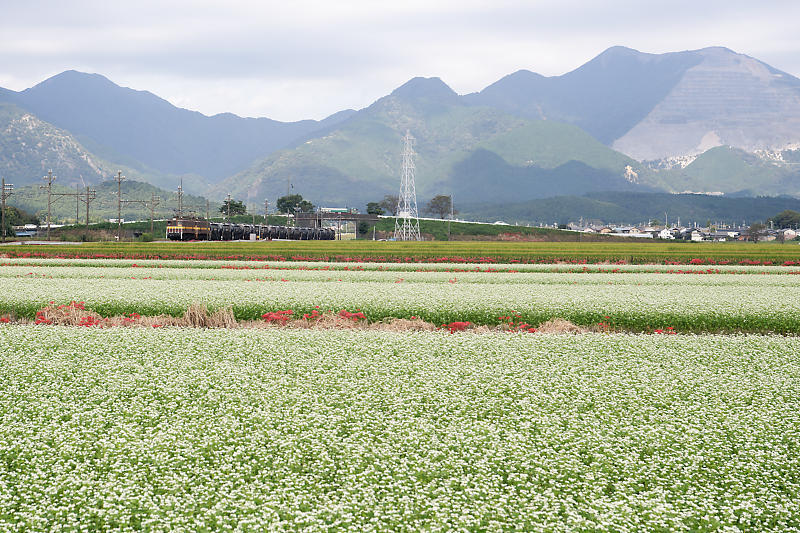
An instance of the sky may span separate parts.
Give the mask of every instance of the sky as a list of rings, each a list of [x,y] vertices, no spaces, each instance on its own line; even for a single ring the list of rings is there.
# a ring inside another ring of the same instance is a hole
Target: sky
[[[262,116],[285,121],[320,119],[346,108],[361,109],[415,76],[438,76],[460,94],[475,92],[517,70],[525,69],[551,76],[571,71],[611,46],[622,45],[653,54],[722,45],[800,77],[800,0],[746,1],[690,0],[493,0],[290,0],[276,1],[140,0],[0,1],[0,87],[20,91],[67,69],[102,74],[117,84],[153,93],[178,106],[210,114],[232,112],[242,116]]]

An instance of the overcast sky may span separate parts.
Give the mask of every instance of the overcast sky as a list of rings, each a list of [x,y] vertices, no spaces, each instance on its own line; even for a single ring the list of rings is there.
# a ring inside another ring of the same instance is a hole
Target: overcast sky
[[[518,69],[528,69],[548,76],[571,71],[612,45],[623,45],[653,54],[721,45],[757,58],[800,77],[800,0],[745,1],[733,0],[528,0],[401,0],[387,3],[381,0],[186,1],[116,0],[25,1],[3,0],[0,21],[0,86],[20,91],[66,69],[100,73],[120,85],[151,91],[176,105],[210,114],[229,111],[244,116],[265,116],[280,120],[319,119],[342,109],[365,107],[414,76],[439,76],[459,94],[474,92]]]

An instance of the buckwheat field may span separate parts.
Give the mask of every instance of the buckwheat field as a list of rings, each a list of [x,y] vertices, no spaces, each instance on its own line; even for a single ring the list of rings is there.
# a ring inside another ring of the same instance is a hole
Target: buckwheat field
[[[0,530],[119,531],[303,530],[428,531],[799,531],[800,524],[800,287],[795,266],[432,264],[146,260],[17,258],[0,260]]]

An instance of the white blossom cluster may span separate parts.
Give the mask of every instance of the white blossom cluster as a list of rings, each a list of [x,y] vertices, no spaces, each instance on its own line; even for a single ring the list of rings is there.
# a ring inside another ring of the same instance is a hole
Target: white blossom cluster
[[[155,279],[160,280],[290,281],[326,282],[330,281],[436,283],[449,282],[503,284],[570,284],[576,282],[582,284],[673,285],[693,285],[706,286],[713,285],[771,287],[787,287],[800,286],[800,276],[782,275],[782,271],[772,271],[758,275],[734,276],[719,273],[699,275],[667,275],[655,272],[626,271],[622,273],[598,272],[582,273],[566,271],[548,272],[530,270],[522,272],[480,272],[368,270],[268,269],[199,268],[186,265],[154,266],[106,265],[90,264],[77,266],[33,265],[12,265],[0,266],[0,277],[11,278]]]
[[[299,330],[97,329],[5,325],[0,330],[0,530],[241,531],[298,530],[422,531],[688,531],[800,531],[800,339],[756,336],[551,335],[473,335]]]
[[[515,311],[531,322],[557,315],[583,324],[607,316],[628,328],[639,331],[672,325],[686,331],[713,331],[726,330],[800,332],[800,277],[785,275],[668,275],[653,273],[597,274],[561,273],[470,273],[351,271],[339,272],[299,270],[277,272],[224,269],[0,266],[0,313],[11,312],[32,317],[36,310],[53,302],[60,305],[75,300],[107,316],[135,312],[145,315],[180,314],[194,301],[216,308],[231,306],[239,318],[256,318],[265,312],[286,309],[308,312],[313,308],[362,310],[370,320],[392,317],[418,316],[437,323],[463,319],[475,323],[496,323],[498,317]]]

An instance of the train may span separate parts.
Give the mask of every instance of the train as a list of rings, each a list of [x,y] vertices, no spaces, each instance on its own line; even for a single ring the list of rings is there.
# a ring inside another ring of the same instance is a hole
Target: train
[[[176,217],[167,223],[166,237],[171,240],[204,240],[213,241],[285,239],[290,240],[335,240],[336,234],[335,230],[331,228],[301,227],[278,226],[255,224],[239,224],[224,222],[211,222],[203,218]]]

